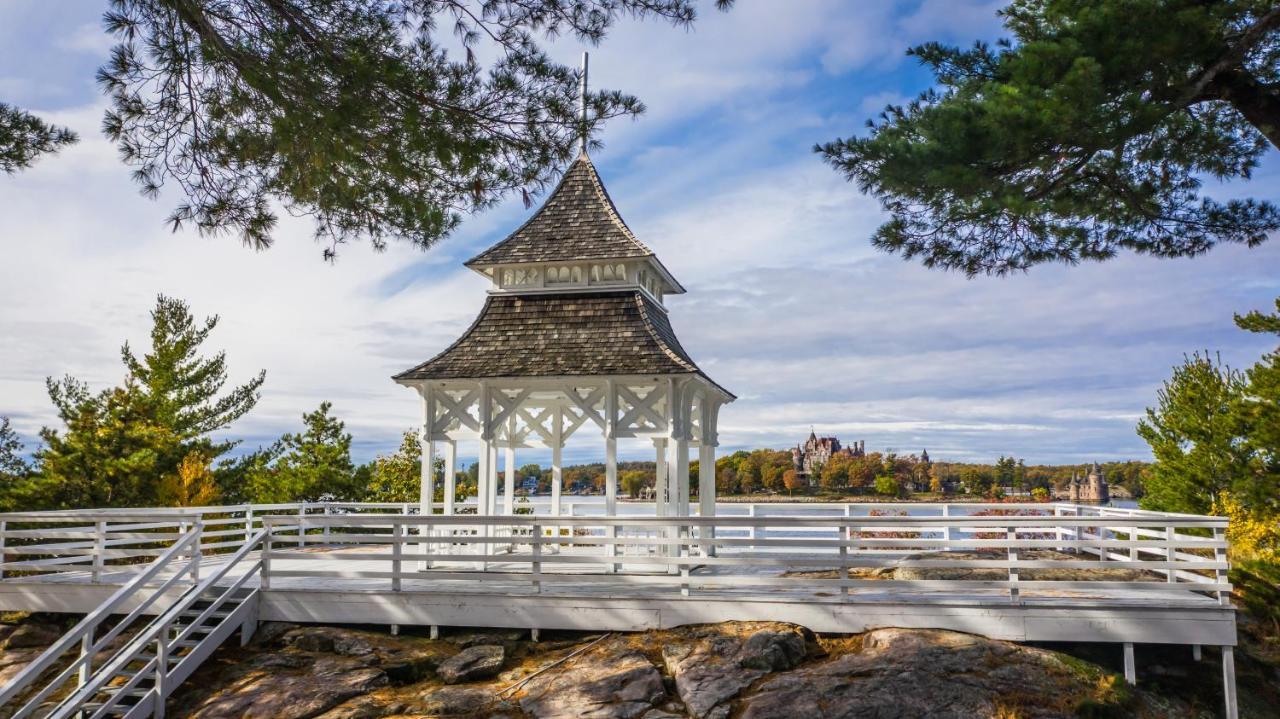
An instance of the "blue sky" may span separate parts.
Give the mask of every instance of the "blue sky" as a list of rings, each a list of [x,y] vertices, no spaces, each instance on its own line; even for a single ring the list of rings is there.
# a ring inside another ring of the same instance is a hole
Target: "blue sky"
[[[1072,268],[1049,265],[1013,278],[966,280],[874,252],[867,239],[883,218],[877,206],[817,160],[812,144],[855,133],[886,103],[905,100],[927,87],[930,77],[903,54],[908,45],[932,38],[961,44],[1000,36],[994,2],[871,2],[742,0],[728,15],[706,9],[693,31],[626,21],[592,55],[592,84],[636,93],[650,107],[647,115],[607,126],[594,159],[625,219],[690,291],[669,301],[673,323],[687,348],[710,375],[741,397],[721,413],[723,448],[794,445],[813,427],[848,441],[956,460],[990,460],[1008,453],[1039,463],[1148,457],[1133,427],[1182,353],[1206,348],[1243,367],[1271,347],[1231,326],[1231,313],[1269,306],[1280,293],[1280,245],[1272,241],[1259,249],[1220,248],[1192,261],[1130,257]],[[306,220],[282,221],[275,248],[257,254],[232,239],[170,233],[162,222],[177,198],[143,199],[99,131],[103,104],[92,77],[112,43],[98,28],[103,1],[8,0],[0,6],[0,97],[79,130],[82,143],[0,183],[0,408],[32,444],[38,427],[57,421],[43,389],[44,376],[72,374],[100,388],[121,380],[120,343],[144,344],[156,293],[188,299],[196,313],[221,315],[212,345],[227,349],[233,379],[246,379],[262,367],[269,373],[260,405],[228,432],[254,447],[298,427],[300,414],[329,399],[355,437],[358,459],[393,450],[419,410],[413,393],[391,383],[389,376],[436,353],[466,328],[482,304],[486,283],[459,263],[513,230],[529,213],[517,199],[467,221],[455,235],[428,253],[397,246],[379,254],[360,244],[345,247],[334,265],[324,263]],[[1272,153],[1251,183],[1205,187],[1210,196],[1278,197],[1280,153]],[[599,443],[582,440],[568,449],[571,460],[596,459]],[[574,63],[582,47],[566,39],[552,46],[555,56]],[[621,448],[625,457],[648,457],[639,443]]]

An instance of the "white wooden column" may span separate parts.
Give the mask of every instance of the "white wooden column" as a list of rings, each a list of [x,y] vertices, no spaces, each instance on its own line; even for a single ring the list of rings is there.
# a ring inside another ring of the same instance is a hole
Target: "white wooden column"
[[[704,441],[699,446],[699,502],[700,516],[707,517],[715,516],[716,487],[715,446]]]
[[[552,448],[551,515],[558,517],[562,515],[562,464],[564,407],[558,407],[553,418],[551,450]]]
[[[504,482],[503,505],[503,513],[510,516],[514,514],[514,494],[515,472],[515,450],[509,441],[507,446],[504,451]]]
[[[617,488],[618,483],[617,466],[617,396],[614,381],[611,379],[606,381],[605,414],[606,464],[606,516],[611,517],[617,516]]]
[[[672,461],[671,474],[673,487],[675,494],[676,516],[688,517],[690,512],[689,459],[689,440],[685,437],[677,437],[672,444]]]
[[[606,516],[614,518],[617,514],[617,439],[613,436],[606,436],[606,459],[605,463],[606,475],[605,481],[606,507]]]
[[[420,437],[421,461],[419,511],[421,515],[429,515],[434,513],[434,477],[433,466],[435,454],[434,450],[433,429],[436,405],[434,392],[429,385],[424,385],[422,389],[423,401],[423,429]]]
[[[489,477],[489,467],[491,456],[489,439],[482,439],[478,457],[478,465],[476,495],[477,514],[482,515],[487,514],[487,507],[486,500]]]
[[[489,475],[486,494],[486,514],[493,515],[497,515],[498,506],[497,501],[498,457],[498,450],[497,441],[490,442],[489,451],[490,460],[489,465]]]
[[[444,490],[443,511],[444,515],[455,515],[457,446],[455,440],[449,440],[444,443]]]
[[[667,495],[668,481],[667,448],[667,442],[665,438],[654,438],[656,471],[655,476],[655,516],[662,517],[668,515]]]
[[[478,416],[480,427],[480,438],[481,442],[477,482],[477,514],[482,515],[493,514],[489,498],[492,493],[491,476],[493,468],[494,455],[493,438],[491,423],[491,405],[488,384],[482,381],[479,388],[479,409]]]

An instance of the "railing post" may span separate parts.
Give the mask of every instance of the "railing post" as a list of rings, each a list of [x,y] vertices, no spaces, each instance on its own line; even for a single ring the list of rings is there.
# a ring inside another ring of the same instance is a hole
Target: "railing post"
[[[1176,527],[1170,526],[1165,526],[1165,559],[1170,565],[1166,571],[1167,583],[1176,583],[1177,579],[1176,569],[1173,565],[1177,558],[1177,552],[1175,543],[1177,538]]]
[[[81,662],[78,673],[78,678],[77,689],[84,687],[88,681],[92,671],[92,656],[91,652],[94,642],[95,631],[91,625],[86,631],[81,640],[80,657]]]
[[[246,544],[251,541],[253,535],[254,519],[253,508],[251,504],[246,505],[245,522],[245,536],[244,540]]]
[[[299,522],[298,529],[297,546],[301,548],[305,547],[306,537],[306,505],[304,502],[299,509]]]
[[[398,592],[401,591],[402,582],[401,578],[402,568],[403,544],[403,533],[404,525],[401,521],[393,519],[392,536],[393,547],[392,548],[392,569],[393,573],[392,584],[392,591]]]
[[[272,549],[273,530],[268,519],[264,518],[263,522],[265,533],[263,539],[263,547],[261,553],[261,567],[260,588],[265,590],[270,588],[271,567],[270,564]]]
[[[98,520],[95,524],[94,551],[92,562],[91,581],[95,583],[99,582],[104,566],[104,557],[107,522],[104,520]]]
[[[7,557],[4,552],[6,542],[7,522],[0,520],[0,580],[3,580],[5,572],[3,566],[7,561]]]
[[[690,587],[689,583],[690,569],[688,561],[691,555],[689,551],[689,539],[692,535],[690,525],[686,524],[681,524],[679,528],[678,535],[680,538],[679,551],[678,555],[681,561],[680,568],[680,574],[682,579],[681,588],[681,595],[687,598],[690,594]]]
[[[749,528],[749,537],[753,542],[757,540],[757,526],[753,523]],[[753,519],[757,517],[756,505],[753,503],[748,505],[748,517]]]
[[[163,719],[165,699],[169,690],[167,683],[169,647],[169,626],[163,626],[156,639],[156,662],[154,682],[154,689],[156,696],[153,716],[159,719]]]
[[[847,601],[849,593],[847,583],[849,577],[848,552],[851,539],[850,526],[847,521],[841,524],[839,533],[841,541],[839,548],[839,556],[840,560],[839,577],[842,582],[840,589],[840,593],[843,601]],[[847,505],[845,509],[847,516],[849,509]]]
[[[322,531],[324,544],[328,545],[330,541],[330,524],[326,521],[324,524]],[[323,514],[326,519],[331,516],[331,507],[330,503],[326,502],[323,508]]]
[[[1219,585],[1228,583],[1228,569],[1226,565],[1228,556],[1226,548],[1215,548],[1215,561],[1221,563],[1223,567],[1215,570],[1215,580]],[[1230,606],[1230,592],[1218,589],[1217,596],[1220,604],[1224,606]],[[1214,539],[1222,543],[1226,538],[1226,528],[1218,527],[1214,529]],[[1234,693],[1234,665],[1232,665],[1232,690]],[[1228,646],[1223,651],[1231,651]],[[1223,662],[1227,661],[1225,654]],[[1234,697],[1230,700],[1234,703]]]
[[[535,593],[541,593],[542,589],[542,565],[541,561],[542,555],[542,527],[537,523],[532,524],[531,545],[532,560],[531,571],[532,580]]]
[[[1019,597],[1019,591],[1015,585],[1019,580],[1019,573],[1016,563],[1019,557],[1019,553],[1014,543],[1017,536],[1016,531],[1016,527],[1007,527],[1007,540],[1009,543],[1007,547],[1007,555],[1010,563],[1008,575],[1011,585],[1009,593],[1011,601],[1016,602]]]
[[[203,523],[202,519],[198,519],[194,525],[194,537],[192,545],[191,558],[191,576],[193,585],[199,583],[202,555]]]
[[[952,551],[951,543],[954,541],[953,528],[949,520],[944,526],[944,551]],[[946,518],[950,518],[950,505],[945,503],[942,507],[942,516]]]

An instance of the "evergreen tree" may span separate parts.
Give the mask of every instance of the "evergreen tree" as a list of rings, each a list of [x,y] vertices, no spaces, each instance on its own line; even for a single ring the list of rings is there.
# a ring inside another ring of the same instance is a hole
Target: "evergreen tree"
[[[127,372],[123,385],[92,394],[87,385],[69,377],[45,382],[64,429],[43,428],[40,434],[46,446],[38,452],[41,507],[148,506],[158,503],[157,489],[162,478],[177,473],[179,463],[194,451],[211,461],[231,449],[235,442],[212,440],[210,434],[225,428],[256,405],[265,373],[223,394],[227,372],[224,352],[205,359],[199,351],[218,321],[214,316],[197,326],[184,302],[160,296],[152,315],[151,350],[140,360],[126,343],[121,352]]]
[[[968,50],[929,43],[909,51],[934,73],[939,86],[905,106],[888,107],[866,137],[837,140],[816,148],[832,166],[879,200],[892,217],[872,237],[876,248],[923,260],[925,266],[1001,275],[1050,261],[1106,260],[1122,249],[1166,257],[1195,256],[1222,242],[1258,245],[1280,227],[1280,211],[1273,202],[1238,199],[1219,202],[1200,195],[1202,178],[1247,180],[1270,147],[1280,147],[1280,9],[1273,0],[1016,0],[1000,13],[1014,38],[993,48],[981,43]]]
[[[1247,382],[1244,374],[1225,365],[1218,359],[1197,353],[1185,359],[1158,393],[1157,407],[1147,409],[1147,417],[1138,424],[1138,434],[1149,443],[1156,461],[1146,481],[1141,507],[1156,510],[1202,514],[1210,513],[1216,497],[1228,490],[1240,500],[1257,498],[1263,488],[1253,481],[1253,450],[1243,441],[1248,432],[1239,410],[1246,395]]]
[[[12,427],[9,417],[0,417],[0,481],[7,483],[27,476],[30,471],[30,465],[23,455],[24,445],[20,438]]]
[[[248,494],[253,503],[274,503],[326,500],[353,501],[363,498],[365,488],[355,486],[355,467],[350,457],[351,435],[346,433],[344,423],[329,414],[332,404],[323,401],[317,410],[303,415],[304,430],[298,434],[287,433],[274,443],[259,466],[250,471],[248,479]]]
[[[1249,427],[1246,441],[1259,460],[1258,472],[1265,477],[1264,485],[1280,487],[1280,346],[1265,355],[1246,372],[1248,383],[1247,397],[1241,408]],[[1236,316],[1235,321],[1240,328],[1256,333],[1280,335],[1280,299],[1276,299],[1276,314],[1265,314],[1255,311],[1243,316]],[[1279,509],[1280,498],[1272,494],[1270,505],[1272,509]]]
[[[68,129],[51,126],[38,118],[16,107],[0,102],[0,172],[11,174],[31,166],[40,155],[52,153],[78,140],[76,134]]]
[[[24,447],[23,442],[13,429],[9,417],[0,417],[0,511],[11,511],[28,506],[31,480],[31,466],[23,455]]]
[[[247,245],[268,246],[276,223],[275,206],[315,217],[316,235],[331,241],[325,255],[331,257],[337,243],[363,235],[379,248],[392,236],[427,248],[454,228],[463,214],[493,205],[506,194],[542,188],[574,152],[578,135],[613,117],[638,115],[644,108],[637,98],[613,91],[591,92],[586,123],[577,114],[578,71],[552,61],[536,42],[537,35],[568,35],[596,44],[621,17],[655,17],[685,28],[695,20],[697,0],[407,0],[398,3],[359,0],[107,0],[104,28],[119,41],[97,79],[111,101],[103,124],[147,196],[158,196],[161,185],[176,186],[185,197],[169,218],[174,227],[188,223],[204,234],[237,233]],[[0,105],[0,169],[24,168],[33,156],[74,140],[74,136]],[[716,0],[725,9],[733,0]]]

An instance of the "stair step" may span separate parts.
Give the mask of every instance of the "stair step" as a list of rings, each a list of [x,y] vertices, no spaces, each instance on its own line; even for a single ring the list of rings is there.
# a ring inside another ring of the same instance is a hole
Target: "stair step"
[[[179,617],[193,618],[191,619],[197,618],[203,613],[204,609],[190,609],[182,613]],[[210,614],[206,619],[224,619],[230,616],[233,610],[229,611],[217,611]]]

